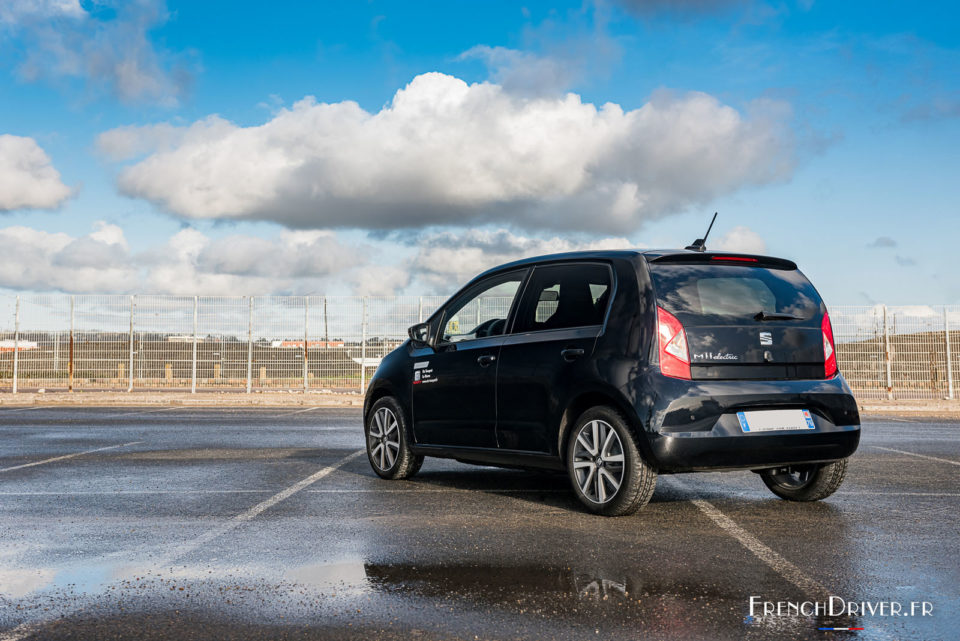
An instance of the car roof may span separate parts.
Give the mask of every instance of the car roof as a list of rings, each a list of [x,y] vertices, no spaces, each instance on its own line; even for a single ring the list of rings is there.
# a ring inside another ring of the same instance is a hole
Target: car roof
[[[638,249],[598,250],[592,250],[558,253],[530,257],[506,263],[490,269],[476,276],[471,282],[492,274],[516,268],[542,263],[572,260],[589,260],[632,259],[642,255],[648,261],[654,261],[665,257],[682,256],[696,257],[729,256],[748,258],[754,258],[765,263],[778,263],[783,267],[791,266],[796,270],[796,265],[790,261],[773,257],[732,252],[700,252],[683,249]]]

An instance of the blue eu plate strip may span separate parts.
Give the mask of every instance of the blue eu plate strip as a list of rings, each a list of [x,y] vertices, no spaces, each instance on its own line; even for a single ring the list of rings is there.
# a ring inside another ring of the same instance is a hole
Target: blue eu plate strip
[[[746,419],[744,412],[740,411],[742,412],[737,412],[737,415],[742,431],[749,432],[749,426]]]

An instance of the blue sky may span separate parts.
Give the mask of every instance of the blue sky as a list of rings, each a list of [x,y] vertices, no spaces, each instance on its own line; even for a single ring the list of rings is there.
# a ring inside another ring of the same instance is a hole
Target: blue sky
[[[214,2],[12,0],[0,13],[0,156],[0,238],[13,250],[0,260],[0,287],[29,290],[200,293],[445,293],[480,269],[521,255],[592,246],[678,246],[701,234],[711,212],[720,210],[714,245],[796,259],[831,304],[959,303],[960,285],[952,259],[960,200],[960,60],[957,9],[948,3],[762,2],[727,0],[634,0],[560,3]]]

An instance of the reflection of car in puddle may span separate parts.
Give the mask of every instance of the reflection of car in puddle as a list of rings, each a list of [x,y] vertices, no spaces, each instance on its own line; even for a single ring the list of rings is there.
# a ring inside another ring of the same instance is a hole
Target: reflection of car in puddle
[[[620,581],[616,581],[602,578],[598,579],[578,575],[575,579],[575,584],[577,587],[577,597],[581,600],[588,600],[601,601],[611,599],[611,598],[625,600],[629,594],[626,580]]]
[[[597,573],[539,566],[512,566],[508,567],[443,565],[385,565],[369,563],[364,565],[367,579],[374,589],[386,592],[408,592],[427,597],[446,597],[458,595],[490,605],[523,603],[529,601],[541,601],[546,597],[553,602],[588,604],[609,601],[629,601],[630,594],[638,589],[636,583],[620,574],[601,575]]]
[[[627,575],[624,569],[584,569],[543,566],[425,565],[365,563],[363,567],[369,588],[375,591],[394,595],[443,600],[458,599],[480,608],[493,608],[521,614],[540,612],[562,618],[591,611],[601,613],[605,621],[634,626],[639,621],[650,627],[649,632],[676,635],[676,622],[683,621],[683,630],[688,638],[727,638],[734,629],[750,638],[769,633],[797,637],[807,634],[821,626],[856,626],[856,617],[746,617],[747,598],[738,593],[717,592],[651,576],[643,578]],[[725,602],[730,605],[728,617],[705,616]]]

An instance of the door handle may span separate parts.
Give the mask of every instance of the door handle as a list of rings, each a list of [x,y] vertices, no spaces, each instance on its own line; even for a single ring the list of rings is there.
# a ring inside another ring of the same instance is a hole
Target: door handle
[[[565,348],[560,353],[564,360],[570,362],[583,355],[584,353],[584,349],[578,348]]]
[[[480,366],[485,367],[491,364],[496,361],[496,356],[491,354],[486,354],[478,357],[477,361]]]

